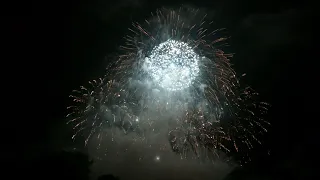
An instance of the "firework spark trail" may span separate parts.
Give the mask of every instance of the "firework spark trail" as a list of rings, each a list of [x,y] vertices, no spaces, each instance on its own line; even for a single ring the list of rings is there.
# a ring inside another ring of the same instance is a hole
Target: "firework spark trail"
[[[126,41],[125,45],[121,46],[123,53],[111,67],[107,68],[108,73],[102,78],[88,82],[91,86],[87,88],[82,86],[80,90],[74,91],[75,95],[70,96],[77,105],[68,107],[72,112],[66,116],[72,120],[68,122],[74,124],[75,134],[73,138],[81,132],[86,136],[85,144],[95,135],[102,142],[103,137],[108,136],[105,129],[119,128],[126,134],[133,132],[141,136],[140,140],[145,141],[150,133],[159,132],[160,124],[167,120],[171,124],[167,133],[172,150],[184,157],[191,151],[199,158],[203,153],[207,157],[211,154],[217,154],[221,150],[225,152],[240,151],[253,148],[253,141],[261,143],[258,138],[259,134],[268,130],[264,127],[269,124],[264,120],[262,115],[266,114],[269,104],[255,100],[258,94],[248,87],[242,90],[235,72],[231,66],[230,59],[233,54],[227,54],[217,48],[224,45],[225,37],[217,37],[218,32],[224,29],[212,30],[208,27],[213,23],[206,20],[206,15],[201,16],[200,22],[197,10],[185,8],[181,8],[177,11],[164,9],[151,13],[151,18],[142,25],[136,22],[132,24],[133,28],[129,28],[130,34],[124,37]],[[111,133],[112,140],[115,134]]]

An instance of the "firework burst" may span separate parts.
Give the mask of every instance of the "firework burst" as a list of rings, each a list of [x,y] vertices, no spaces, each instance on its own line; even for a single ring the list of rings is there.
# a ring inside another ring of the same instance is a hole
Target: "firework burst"
[[[108,68],[108,74],[98,80],[90,81],[88,88],[82,87],[71,96],[77,105],[69,107],[72,113],[68,115],[75,131],[74,138],[80,133],[86,137],[85,144],[95,135],[102,142],[106,136],[114,138],[115,134],[105,130],[116,128],[122,130],[123,134],[136,133],[134,141],[140,140],[144,141],[150,133],[163,132],[163,127],[158,124],[168,123],[166,133],[162,136],[168,136],[168,140],[173,151],[185,158],[192,152],[197,157],[207,157],[218,156],[219,151],[230,152],[246,151],[253,148],[253,142],[261,143],[258,138],[259,134],[267,131],[265,127],[268,123],[262,117],[266,113],[268,104],[256,100],[257,94],[250,88],[241,88],[237,76],[230,63],[231,54],[226,54],[220,49],[224,44],[226,37],[217,37],[221,29],[210,30],[211,22],[206,20],[206,15],[201,16],[197,10],[186,8],[181,8],[177,10],[162,9],[151,14],[151,18],[147,20],[142,24],[132,22],[132,28],[128,28],[131,33],[124,37],[127,42],[121,48],[124,53],[118,57],[112,68]]]

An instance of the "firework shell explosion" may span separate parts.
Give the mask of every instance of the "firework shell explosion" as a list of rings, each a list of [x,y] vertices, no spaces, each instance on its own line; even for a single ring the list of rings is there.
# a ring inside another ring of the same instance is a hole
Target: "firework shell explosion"
[[[186,159],[191,153],[196,157],[218,157],[221,151],[225,153],[236,152],[248,152],[256,143],[260,143],[259,135],[267,131],[266,126],[270,124],[262,118],[267,112],[268,104],[257,100],[257,94],[249,87],[241,88],[237,76],[230,63],[231,54],[227,54],[218,48],[223,47],[226,37],[219,37],[219,33],[222,29],[209,30],[213,23],[206,19],[206,15],[202,15],[196,10],[188,8],[181,8],[177,10],[162,9],[150,14],[151,18],[147,20],[142,24],[132,23],[129,33],[125,38],[126,42],[121,48],[123,53],[117,59],[107,70],[106,76],[89,82],[89,87],[82,87],[71,95],[76,105],[68,107],[71,111],[67,116],[75,131],[73,138],[80,135],[85,137],[85,145],[95,135],[102,143],[104,138],[117,136],[106,129],[119,129],[125,134],[133,133],[137,135],[132,141],[143,141],[148,138],[148,134],[160,132],[160,124],[165,122],[170,125],[162,135],[167,137],[172,150]]]

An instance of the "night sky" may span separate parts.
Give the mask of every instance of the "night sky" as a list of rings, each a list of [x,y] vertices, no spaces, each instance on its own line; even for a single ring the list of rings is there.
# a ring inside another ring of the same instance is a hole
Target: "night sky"
[[[265,146],[255,149],[250,164],[241,169],[229,167],[223,163],[214,167],[200,166],[192,161],[181,165],[170,153],[166,155],[170,159],[159,163],[155,160],[133,168],[135,156],[133,151],[123,160],[109,159],[108,163],[93,164],[95,178],[102,174],[113,174],[121,179],[168,179],[172,178],[189,179],[196,176],[200,179],[222,179],[227,176],[231,179],[304,179],[313,176],[313,160],[319,146],[317,127],[315,121],[318,117],[315,108],[317,80],[316,75],[317,46],[313,45],[316,38],[316,9],[312,4],[306,3],[249,0],[245,1],[229,0],[166,1],[126,0],[111,1],[101,0],[82,1],[57,1],[36,3],[16,9],[17,13],[8,19],[14,39],[8,39],[8,47],[14,47],[11,55],[18,58],[11,62],[20,75],[17,79],[14,72],[7,77],[19,80],[8,80],[15,85],[22,79],[17,88],[19,95],[12,95],[19,99],[14,105],[15,120],[8,121],[15,133],[5,133],[7,137],[11,136],[17,143],[8,140],[11,148],[2,151],[8,154],[16,151],[20,155],[12,155],[5,157],[9,161],[14,162],[11,169],[14,173],[18,168],[25,169],[34,160],[46,156],[52,152],[74,147],[83,148],[81,143],[72,143],[70,127],[65,125],[66,108],[70,103],[68,96],[72,90],[103,74],[108,63],[107,56],[111,57],[119,51],[118,47],[123,43],[122,37],[127,33],[132,21],[140,22],[149,17],[150,13],[161,7],[178,7],[182,2],[211,13],[219,28],[226,28],[230,37],[228,50],[236,55],[231,59],[238,74],[247,73],[242,82],[250,85],[259,92],[261,99],[270,103],[272,107],[267,118],[272,124],[270,131],[263,140]],[[30,175],[39,174],[36,168],[28,169]],[[54,168],[48,162],[39,165]],[[131,170],[137,173],[127,175]],[[21,163],[21,159],[26,160],[26,164]]]

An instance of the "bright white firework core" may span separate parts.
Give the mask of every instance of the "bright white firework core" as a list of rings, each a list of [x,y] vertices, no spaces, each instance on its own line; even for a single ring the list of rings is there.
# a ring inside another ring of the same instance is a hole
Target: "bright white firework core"
[[[190,86],[199,73],[199,69],[198,62],[200,57],[187,43],[170,39],[154,47],[151,52],[150,56],[145,58],[144,66],[148,73],[152,76],[153,80],[157,83],[163,88],[171,91],[175,91],[184,89]]]

